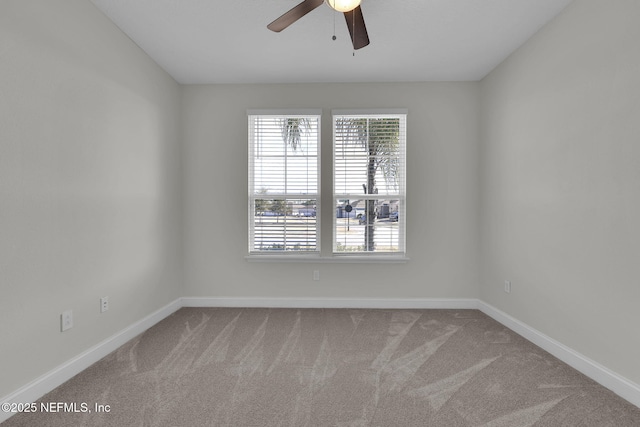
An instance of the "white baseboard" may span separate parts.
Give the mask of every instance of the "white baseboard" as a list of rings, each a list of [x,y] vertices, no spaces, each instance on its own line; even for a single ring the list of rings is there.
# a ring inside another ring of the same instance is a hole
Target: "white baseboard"
[[[258,307],[281,308],[364,308],[387,309],[478,309],[478,299],[434,299],[408,298],[404,299],[360,298],[261,298],[199,297],[182,297],[182,307]]]
[[[1,403],[10,402],[33,402],[113,351],[182,307],[259,307],[282,308],[363,308],[386,309],[477,309],[540,347],[595,381],[611,390],[634,405],[640,407],[640,386],[529,326],[513,317],[478,299],[428,299],[328,298],[248,298],[184,297],[176,300],[70,360],[0,400]],[[0,412],[0,423],[14,414]]]
[[[636,406],[640,407],[640,385],[636,384],[559,342],[500,310],[478,299],[478,309],[495,320],[517,333],[554,356]]]
[[[43,396],[104,357],[141,333],[181,308],[181,302],[179,298],[169,304],[103,341],[97,344],[49,372],[24,386],[11,394],[0,399],[0,403],[25,403],[34,402]],[[15,414],[0,411],[0,423]]]

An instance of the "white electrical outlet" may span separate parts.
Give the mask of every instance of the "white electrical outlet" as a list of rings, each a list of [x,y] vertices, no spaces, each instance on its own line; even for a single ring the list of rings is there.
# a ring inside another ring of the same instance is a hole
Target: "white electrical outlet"
[[[504,283],[504,292],[506,293],[510,293],[511,291],[511,282],[507,280],[505,280]]]
[[[313,273],[313,280],[315,281],[319,281],[320,279],[320,274],[319,270],[314,270]]]
[[[65,310],[61,315],[61,331],[65,331],[73,327],[73,317],[72,310]]]
[[[109,308],[109,304],[108,297],[106,296],[100,298],[100,312],[102,313],[106,312]]]

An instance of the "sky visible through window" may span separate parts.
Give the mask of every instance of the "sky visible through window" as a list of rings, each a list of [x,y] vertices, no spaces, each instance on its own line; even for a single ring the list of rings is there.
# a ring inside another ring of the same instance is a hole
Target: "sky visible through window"
[[[256,137],[254,164],[254,190],[256,194],[275,195],[295,194],[299,195],[316,194],[318,190],[317,131],[317,121],[310,121],[308,129],[302,134],[299,142],[295,148],[283,141],[281,125],[284,118],[270,117],[261,119],[258,125],[262,129]]]

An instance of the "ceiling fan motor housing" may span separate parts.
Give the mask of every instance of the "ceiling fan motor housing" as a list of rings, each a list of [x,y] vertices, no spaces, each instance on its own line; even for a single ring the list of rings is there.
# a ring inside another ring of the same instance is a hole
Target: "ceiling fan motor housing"
[[[341,12],[348,12],[354,9],[360,5],[361,0],[324,0],[328,5],[335,10]]]

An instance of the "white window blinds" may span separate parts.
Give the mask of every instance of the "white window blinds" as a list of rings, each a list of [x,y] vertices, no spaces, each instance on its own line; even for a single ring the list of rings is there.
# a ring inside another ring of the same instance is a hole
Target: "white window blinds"
[[[333,125],[334,139],[333,143],[334,191],[333,197],[336,210],[334,218],[334,254],[396,254],[405,252],[406,161],[406,111],[366,113],[333,111]]]
[[[264,113],[250,111],[248,115],[249,133],[249,253],[282,253],[319,252],[319,192],[320,160],[319,156],[320,128],[320,113],[312,114]]]

